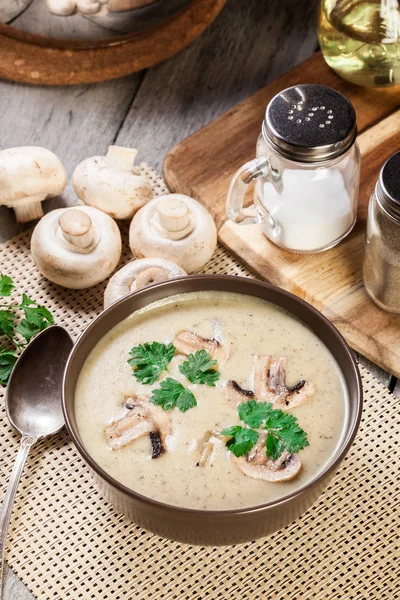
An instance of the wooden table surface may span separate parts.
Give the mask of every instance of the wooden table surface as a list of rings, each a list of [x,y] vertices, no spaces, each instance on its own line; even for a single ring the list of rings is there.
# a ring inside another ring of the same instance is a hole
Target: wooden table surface
[[[139,150],[139,158],[160,171],[165,154],[175,144],[315,52],[317,48],[316,21],[317,0],[229,0],[221,14],[205,34],[179,55],[151,69],[122,79],[95,85],[48,88],[0,82],[0,139],[2,148],[23,145],[40,145],[50,149],[61,157],[69,174],[82,159],[97,154],[105,154],[109,144],[132,146]],[[34,598],[10,570],[6,581],[5,600],[26,600]],[[0,207],[0,241],[4,241],[20,231],[11,210]],[[361,361],[387,386],[395,390],[397,380],[360,356]],[[47,202],[47,209],[74,204],[76,199],[70,183],[61,198]]]

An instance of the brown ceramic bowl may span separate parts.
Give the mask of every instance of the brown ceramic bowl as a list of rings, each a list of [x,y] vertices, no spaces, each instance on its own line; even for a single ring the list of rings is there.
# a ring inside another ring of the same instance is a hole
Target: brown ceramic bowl
[[[161,283],[138,291],[114,303],[94,320],[76,342],[66,368],[63,386],[63,408],[67,428],[79,451],[91,469],[93,475],[105,497],[117,510],[148,530],[167,538],[196,545],[226,545],[250,541],[269,534],[289,524],[307,510],[318,498],[336,471],[352,444],[358,428],[362,410],[362,388],[359,372],[353,355],[343,338],[329,321],[310,305],[293,295],[274,286],[251,279],[227,276],[192,276]],[[213,510],[185,509],[152,500],[124,486],[103,470],[87,452],[78,433],[74,410],[74,396],[77,379],[84,361],[95,345],[108,331],[135,311],[155,301],[176,294],[212,290],[242,293],[267,300],[291,313],[312,330],[333,354],[343,374],[349,398],[348,415],[342,442],[322,472],[302,488],[278,500],[249,508],[234,510]]]

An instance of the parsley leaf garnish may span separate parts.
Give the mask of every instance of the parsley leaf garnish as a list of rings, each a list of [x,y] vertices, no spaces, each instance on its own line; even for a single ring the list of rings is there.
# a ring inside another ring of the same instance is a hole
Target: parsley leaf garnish
[[[5,335],[11,338],[13,336],[14,328],[14,322],[16,315],[12,311],[8,310],[0,310],[0,335]]]
[[[212,359],[209,353],[204,348],[194,354],[189,354],[187,360],[183,362],[183,364],[179,366],[179,371],[192,383],[199,384],[203,384],[208,386],[215,387],[215,382],[220,378],[220,373],[213,368],[217,363],[217,361]]]
[[[21,303],[6,302],[1,304],[0,317],[0,335],[8,338],[5,345],[0,347],[0,385],[6,386],[10,375],[19,354],[35,334],[54,323],[53,317],[50,311],[43,306],[39,305],[25,294],[23,294]],[[0,275],[0,296],[3,298],[10,296],[15,287],[11,277],[4,275]],[[24,317],[17,325],[18,313],[21,309],[24,313]],[[15,347],[10,349],[11,344]]]
[[[239,418],[249,427],[260,428],[265,421],[272,407],[271,403],[263,402],[258,402],[254,400],[247,401],[249,402],[239,404],[238,409]]]
[[[257,432],[252,429],[245,428],[241,426],[233,426],[225,429],[220,433],[224,436],[231,436],[231,439],[228,440],[226,444],[230,451],[232,451],[235,456],[240,457],[247,453],[257,442],[259,435]]]
[[[34,335],[48,326],[54,323],[54,320],[49,310],[44,307],[39,305],[25,294],[23,294],[22,301],[19,306],[24,312],[25,317],[17,327],[16,331],[29,342]]]
[[[4,275],[0,275],[0,296],[2,297],[6,297],[11,295],[11,293],[15,286],[11,277]]]
[[[151,384],[155,382],[163,370],[167,370],[167,366],[172,359],[175,353],[175,348],[172,343],[167,345],[153,341],[152,343],[145,343],[132,348],[129,354],[132,358],[127,361],[134,368],[133,375],[141,384]]]
[[[168,378],[161,381],[159,388],[154,389],[150,398],[150,401],[156,405],[162,406],[163,410],[170,410],[176,406],[178,408],[183,412],[185,412],[198,404],[192,392],[184,387],[181,383],[171,378]]]
[[[268,457],[272,460],[277,460],[285,450],[285,446],[280,442],[278,438],[271,434],[268,434],[266,441],[266,453]]]
[[[269,458],[276,460],[285,451],[291,453],[295,453],[309,445],[306,432],[299,425],[296,417],[291,414],[278,409],[274,409],[271,403],[251,401],[239,404],[238,409],[238,413],[240,418],[248,427],[266,430],[268,434],[266,441],[266,453]],[[222,435],[233,435],[235,440],[237,436],[236,431],[244,432],[255,431],[251,429],[246,429],[240,426],[236,426],[223,430]],[[251,436],[246,432],[249,448],[239,455],[234,452],[236,456],[241,456],[250,450],[255,445],[259,435],[250,446]],[[233,451],[231,446],[235,446],[236,441],[229,440],[227,443],[228,448]]]
[[[17,357],[14,351],[5,349],[6,348],[0,348],[0,385],[7,385],[8,380],[14,366],[17,360]]]
[[[16,327],[16,332],[20,334],[28,343],[34,335],[48,326],[54,323],[53,317],[49,310],[44,307],[39,305],[25,294],[23,294],[21,304],[17,307],[23,310],[25,317]]]
[[[38,332],[38,328],[34,325],[29,323],[26,319],[24,319],[17,325],[16,330],[16,332],[20,334],[27,342],[30,342],[33,336]]]

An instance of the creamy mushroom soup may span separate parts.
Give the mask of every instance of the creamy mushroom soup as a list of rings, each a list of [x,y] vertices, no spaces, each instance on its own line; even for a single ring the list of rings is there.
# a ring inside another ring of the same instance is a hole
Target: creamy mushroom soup
[[[136,312],[111,330],[95,347],[84,364],[77,383],[75,402],[76,419],[80,435],[87,450],[100,466],[117,480],[138,493],[169,504],[198,509],[228,509],[249,507],[275,500],[303,486],[318,474],[335,451],[343,431],[347,405],[344,381],[336,361],[321,341],[301,322],[271,303],[246,295],[221,292],[200,292],[171,297]],[[144,345],[158,341],[157,348]]]

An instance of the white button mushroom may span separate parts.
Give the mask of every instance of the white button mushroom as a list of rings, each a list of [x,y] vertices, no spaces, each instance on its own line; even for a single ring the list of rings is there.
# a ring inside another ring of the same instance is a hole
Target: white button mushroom
[[[186,275],[188,274],[179,266],[167,260],[155,258],[147,258],[149,259],[134,260],[126,265],[114,274],[108,283],[104,295],[104,308],[119,299],[134,291],[146,286]]]
[[[49,281],[70,289],[83,289],[93,286],[107,278],[117,266],[121,255],[121,235],[118,227],[111,217],[92,207],[81,206],[77,208],[64,208],[51,211],[43,217],[34,230],[31,241],[31,250],[34,261],[38,269]]]
[[[77,7],[80,12],[84,14],[95,14],[100,10],[100,6],[101,6],[100,2],[96,0],[76,0]]]
[[[76,9],[83,14],[94,14],[98,13],[102,4],[106,4],[109,0],[46,0],[46,4],[49,11],[53,14],[60,16],[68,16],[74,13]]]
[[[96,156],[82,161],[75,170],[73,176],[73,184],[78,197],[86,204],[97,208],[117,219],[127,219],[132,217],[138,209],[148,202],[153,196],[152,190],[149,180],[141,174],[137,167],[134,167],[134,161],[138,150],[115,146],[110,146],[106,156]]]
[[[133,219],[130,228],[129,245],[135,257],[158,257],[173,261],[180,266],[188,273],[194,272],[202,267],[208,262],[215,250],[217,243],[217,231],[213,219],[204,206],[192,198],[179,194],[170,194],[157,197],[140,209]]]
[[[68,16],[74,13],[76,8],[76,0],[46,0],[46,4],[49,11],[53,14],[60,16]]]
[[[0,204],[13,208],[18,222],[23,223],[42,217],[43,213],[41,202],[47,198],[56,196],[61,193],[67,182],[67,176],[63,165],[59,158],[51,151],[41,147],[29,146],[11,148],[0,151]]]

